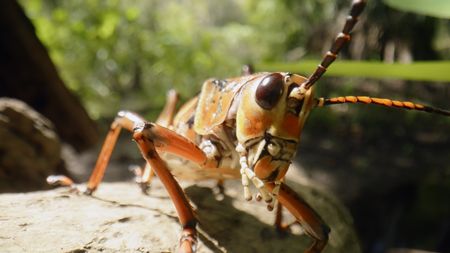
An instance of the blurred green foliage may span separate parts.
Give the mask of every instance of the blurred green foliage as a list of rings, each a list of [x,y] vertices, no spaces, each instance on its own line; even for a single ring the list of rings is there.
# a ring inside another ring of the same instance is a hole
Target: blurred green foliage
[[[323,34],[324,23],[334,24],[341,8],[348,8],[350,1],[305,0],[301,1],[287,0],[231,0],[227,1],[193,0],[163,0],[84,0],[59,1],[53,0],[21,0],[22,5],[34,24],[39,37],[47,47],[67,86],[77,93],[93,118],[111,118],[119,109],[130,109],[143,114],[153,120],[164,103],[166,90],[174,88],[181,93],[183,99],[187,99],[198,92],[203,81],[211,77],[223,78],[238,75],[243,64],[256,63],[259,70],[288,70],[298,65],[267,65],[274,62],[297,63],[304,57],[319,59],[323,45],[330,45],[331,41]],[[337,65],[328,71],[349,75],[348,71],[355,73],[356,69]],[[306,62],[307,68],[292,69],[304,75],[309,73],[318,60]],[[383,76],[375,67],[368,76],[372,77]],[[310,46],[316,47],[312,57]],[[407,74],[420,72],[406,70]],[[394,76],[401,79],[405,76]]]
[[[94,118],[111,117],[120,109],[131,109],[155,115],[162,105],[165,98],[165,91],[172,87],[178,90],[184,98],[194,95],[200,88],[203,81],[210,77],[227,77],[240,74],[240,69],[243,63],[278,60],[284,60],[286,53],[305,43],[308,32],[308,22],[321,19],[322,15],[317,15],[317,9],[323,15],[329,15],[333,10],[333,5],[324,1],[305,0],[301,4],[294,1],[271,0],[221,1],[198,0],[194,1],[164,1],[158,0],[140,1],[96,0],[80,1],[27,0],[22,2],[28,16],[32,19],[39,37],[47,47],[66,84],[81,97],[89,112]]]

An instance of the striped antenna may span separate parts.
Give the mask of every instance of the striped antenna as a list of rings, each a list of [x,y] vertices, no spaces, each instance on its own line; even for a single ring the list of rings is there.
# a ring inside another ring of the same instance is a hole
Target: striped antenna
[[[343,29],[341,33],[339,33],[329,51],[326,53],[321,62],[313,73],[308,78],[302,85],[305,89],[308,89],[317,82],[326,71],[329,66],[333,63],[343,46],[350,41],[351,38],[350,33],[357,22],[359,16],[362,12],[366,4],[366,0],[353,0],[350,11]]]
[[[316,100],[316,106],[321,107],[329,105],[348,103],[353,103],[374,104],[389,107],[399,108],[411,110],[425,111],[426,112],[439,114],[447,116],[450,116],[450,111],[437,108],[425,105],[415,103],[407,101],[400,101],[383,98],[379,98],[364,96],[341,96],[343,97],[327,98],[320,98]]]

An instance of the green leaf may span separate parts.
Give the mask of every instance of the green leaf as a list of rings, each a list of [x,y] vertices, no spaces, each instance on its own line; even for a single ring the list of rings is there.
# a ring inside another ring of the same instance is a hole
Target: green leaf
[[[433,81],[437,81],[450,82],[450,61],[438,61],[416,62],[408,64],[401,64],[397,63],[393,64],[389,64],[378,62],[352,61],[342,61],[342,60],[333,64],[327,71],[325,75],[328,76],[365,77],[379,79],[395,79],[410,80]],[[258,71],[283,71],[303,74],[308,75],[312,73],[320,61],[318,60],[309,60],[298,63],[262,63],[255,66]]]
[[[434,17],[450,19],[450,0],[383,0],[384,3],[393,8],[400,10]]]

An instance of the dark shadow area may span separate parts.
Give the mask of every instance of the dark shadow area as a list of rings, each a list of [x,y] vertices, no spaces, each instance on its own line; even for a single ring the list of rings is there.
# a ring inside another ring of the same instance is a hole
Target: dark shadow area
[[[449,226],[450,204],[448,196],[450,196],[450,156],[450,141],[448,119],[434,115],[353,105],[356,109],[350,114],[342,113],[333,116],[338,124],[324,120],[329,112],[314,112],[320,115],[313,115],[306,127],[306,131],[298,152],[298,162],[302,165],[305,175],[334,192],[350,209],[359,235],[363,243],[363,252],[383,253],[390,248],[412,248],[443,252],[450,252],[450,233]],[[440,96],[445,97],[445,90]]]
[[[279,234],[272,225],[265,224],[255,217],[241,210],[235,208],[232,203],[232,199],[229,196],[225,195],[223,200],[219,201],[215,199],[215,196],[211,188],[195,186],[191,186],[185,189],[186,193],[193,202],[197,206],[196,213],[199,218],[199,226],[208,236],[219,243],[217,247],[217,252],[249,252],[259,252],[263,253],[276,252],[303,252],[309,245],[311,240],[305,235],[295,235],[290,233],[283,235]],[[261,243],[247,243],[250,241],[257,241]],[[210,245],[214,245],[212,241]],[[207,239],[203,237],[202,240]]]

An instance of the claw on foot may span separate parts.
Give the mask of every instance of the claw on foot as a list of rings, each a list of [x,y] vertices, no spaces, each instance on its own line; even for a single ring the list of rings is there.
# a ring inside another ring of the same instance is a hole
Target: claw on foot
[[[49,175],[46,180],[49,185],[56,186],[62,186],[73,187],[74,183],[73,180],[72,180],[66,176],[62,175]]]
[[[179,246],[177,253],[192,253],[196,252],[197,237],[196,234],[195,230],[189,228],[185,228],[180,239]]]
[[[85,188],[85,189],[79,187],[75,184],[73,180],[66,176],[62,175],[49,175],[46,180],[49,185],[56,186],[70,187],[70,191],[75,192],[78,194],[92,195],[92,193],[96,190],[94,189]]]

